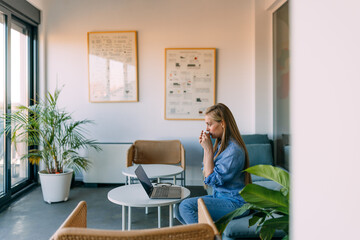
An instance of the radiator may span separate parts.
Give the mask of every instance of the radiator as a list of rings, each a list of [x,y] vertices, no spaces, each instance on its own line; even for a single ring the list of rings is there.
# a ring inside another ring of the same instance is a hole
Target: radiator
[[[91,162],[91,166],[89,170],[83,173],[83,179],[84,183],[103,183],[114,184],[125,183],[125,177],[122,173],[122,171],[126,166],[127,152],[132,143],[99,143],[99,145],[103,150],[98,152],[93,149],[88,149],[86,154]]]

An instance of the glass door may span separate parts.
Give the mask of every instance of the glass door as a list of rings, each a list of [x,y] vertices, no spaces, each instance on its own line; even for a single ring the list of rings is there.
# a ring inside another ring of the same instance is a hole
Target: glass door
[[[21,105],[28,106],[28,94],[29,72],[29,32],[26,26],[12,20],[11,29],[11,79],[10,84],[11,90],[10,99],[11,111],[17,111],[17,108]],[[21,156],[25,154],[28,151],[26,143],[11,143],[11,185],[12,187],[28,179],[29,175],[29,163],[27,159],[21,159]]]
[[[5,50],[5,39],[6,41],[5,35],[6,31],[5,20],[5,15],[0,12],[0,114],[3,115],[4,113],[4,87],[6,70],[5,61],[6,57]],[[5,173],[6,169],[5,165],[4,148],[5,150],[4,141],[5,137],[4,136],[0,136],[0,196],[4,194],[5,190]],[[0,119],[0,132],[4,127],[4,123],[2,119]]]
[[[23,105],[28,106],[33,103],[30,99],[34,99],[35,94],[36,64],[36,54],[37,49],[36,38],[36,27],[25,22],[17,18],[7,9],[0,6],[0,116],[17,110],[19,105]],[[19,142],[15,144],[11,143],[10,136],[1,135],[0,138],[0,208],[10,202],[18,196],[29,186],[35,184],[36,176],[35,172],[36,168],[29,164],[28,159],[21,159],[21,156],[28,151],[28,146],[24,143]],[[4,129],[7,123],[0,118],[0,131]]]
[[[290,72],[289,59],[290,55],[289,50],[289,15],[288,2],[285,2],[278,10],[274,12],[273,19],[273,33],[274,39],[273,43],[274,55],[274,82],[273,86],[274,92],[274,122],[274,156],[276,164],[288,169],[289,169],[290,143],[290,108],[289,102]]]

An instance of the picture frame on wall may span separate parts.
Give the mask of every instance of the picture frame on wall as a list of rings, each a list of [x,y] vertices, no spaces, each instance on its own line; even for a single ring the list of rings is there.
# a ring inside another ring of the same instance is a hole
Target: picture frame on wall
[[[207,108],[215,104],[216,72],[216,48],[165,48],[165,120],[204,120],[204,113]]]
[[[88,68],[89,90],[89,102],[95,103],[118,102],[138,102],[138,74],[137,51],[137,31],[110,31],[108,32],[88,32]]]

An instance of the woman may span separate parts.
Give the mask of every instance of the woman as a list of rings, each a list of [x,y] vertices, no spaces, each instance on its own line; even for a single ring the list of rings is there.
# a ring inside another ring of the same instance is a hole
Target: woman
[[[213,195],[208,195],[202,197],[214,222],[225,215],[242,206],[245,202],[239,194],[239,192],[246,184],[251,183],[251,179],[250,174],[242,171],[249,167],[249,159],[245,144],[241,136],[234,118],[228,107],[221,103],[208,108],[205,114],[206,132],[202,131],[199,138],[199,142],[204,150],[203,167],[204,183],[213,188]],[[186,199],[180,203],[177,215],[178,220],[184,224],[198,223],[197,197]],[[213,147],[210,136],[216,139]]]

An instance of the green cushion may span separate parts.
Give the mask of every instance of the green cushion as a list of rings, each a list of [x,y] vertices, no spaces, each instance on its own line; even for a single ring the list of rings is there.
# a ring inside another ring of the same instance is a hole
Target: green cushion
[[[253,166],[261,164],[264,165],[273,165],[273,159],[271,146],[268,142],[268,144],[250,144],[246,145],[248,151],[250,163],[250,167]],[[255,175],[251,175],[252,179],[253,182],[265,180],[264,178]]]
[[[243,141],[244,139],[245,144],[266,144],[271,142],[266,134],[251,134],[249,135],[242,135]]]
[[[246,147],[248,151],[250,162],[250,166],[259,165],[259,164],[268,165],[273,165],[273,159],[271,146],[268,142],[268,144],[250,144],[246,145]]]

